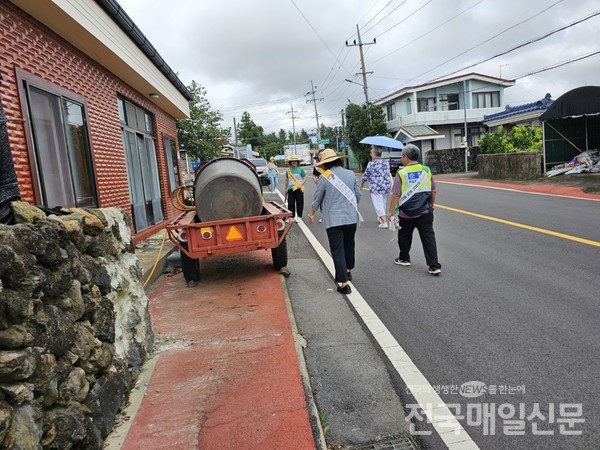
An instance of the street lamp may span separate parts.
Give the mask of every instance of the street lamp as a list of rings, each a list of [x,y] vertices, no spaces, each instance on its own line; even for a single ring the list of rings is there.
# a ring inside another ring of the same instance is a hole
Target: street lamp
[[[345,81],[351,83],[356,84],[364,88],[364,86],[362,84],[349,79],[345,79]]]

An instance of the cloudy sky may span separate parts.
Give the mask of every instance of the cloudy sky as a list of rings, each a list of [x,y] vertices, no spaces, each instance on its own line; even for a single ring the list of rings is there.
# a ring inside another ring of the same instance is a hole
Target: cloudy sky
[[[314,107],[306,95],[314,82],[320,123],[334,127],[341,123],[341,111],[349,101],[361,104],[365,99],[360,72],[359,47],[345,45],[357,39],[357,24],[364,43],[377,42],[364,47],[369,99],[373,101],[403,87],[417,85],[442,77],[474,72],[516,80],[516,85],[506,90],[506,103],[514,105],[535,101],[550,93],[554,99],[576,86],[600,84],[600,54],[534,75],[530,73],[600,51],[600,15],[594,16],[542,40],[486,62],[482,61],[594,14],[600,14],[600,4],[597,0],[237,0],[175,0],[169,1],[117,0],[186,86],[194,80],[206,88],[211,107],[224,115],[223,127],[232,127],[234,116],[238,121],[245,110],[267,132],[292,129],[291,112],[293,107],[296,130],[316,128]]]

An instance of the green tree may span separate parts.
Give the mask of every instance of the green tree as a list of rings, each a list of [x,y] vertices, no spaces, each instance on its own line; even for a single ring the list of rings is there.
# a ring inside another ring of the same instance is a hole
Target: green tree
[[[506,135],[501,126],[496,132],[490,133],[484,133],[478,143],[482,153],[503,153],[535,151],[541,151],[542,147],[542,132],[540,128],[534,128],[522,126],[516,126]]]
[[[278,135],[279,141],[283,144],[285,144],[287,140],[287,134],[285,130],[284,129],[280,129]]]
[[[210,104],[206,98],[206,89],[194,81],[187,87],[193,97],[190,103],[190,118],[177,120],[176,124],[177,128],[178,139],[180,147],[186,150],[191,158],[197,158],[202,160],[211,159],[219,155],[222,147],[227,141],[230,135],[230,128],[223,129],[219,126],[222,120],[222,114],[218,111],[211,110]]]
[[[520,125],[513,128],[508,136],[510,142],[517,151],[530,151],[537,152],[541,151],[543,144],[542,130],[539,128],[528,127]]]
[[[346,108],[346,141],[352,149],[357,160],[362,168],[366,167],[369,160],[370,146],[358,143],[366,136],[383,135],[387,135],[387,129],[385,115],[382,107],[378,105],[371,105],[370,110],[371,120],[369,121],[369,113],[364,105],[360,105],[349,103]]]
[[[258,148],[264,145],[266,141],[264,134],[264,129],[253,121],[249,113],[245,111],[242,115],[239,127],[238,136],[241,141],[245,144],[251,144],[254,150],[258,151]]]

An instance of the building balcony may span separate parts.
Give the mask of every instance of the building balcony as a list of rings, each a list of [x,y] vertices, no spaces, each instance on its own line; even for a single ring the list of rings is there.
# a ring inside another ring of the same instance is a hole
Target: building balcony
[[[465,122],[465,110],[462,109],[458,110],[450,110],[438,111],[422,112],[406,115],[387,122],[387,131],[397,131],[401,126],[422,125],[426,125],[431,126],[440,125],[461,124]],[[485,115],[494,114],[503,111],[504,107],[498,107],[494,108],[466,109],[466,121],[469,123],[482,121]]]

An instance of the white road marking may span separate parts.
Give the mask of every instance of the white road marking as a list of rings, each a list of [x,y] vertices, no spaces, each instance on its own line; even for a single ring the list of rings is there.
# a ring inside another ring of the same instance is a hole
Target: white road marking
[[[600,199],[573,196],[556,194],[547,193],[539,192],[534,192],[516,189],[511,188],[507,188],[492,186],[487,186],[475,184],[466,183],[450,181],[446,180],[440,180],[436,178],[435,182],[438,183],[452,184],[453,185],[474,187],[507,191],[514,192],[529,194],[546,196],[566,198],[573,199],[593,201],[600,202]]]
[[[424,411],[429,411],[428,417],[436,431],[450,450],[472,450],[479,448],[434,389],[404,350],[354,286],[351,282],[353,292],[347,296],[349,300],[402,379],[416,400]],[[334,276],[335,270],[332,258],[303,221],[295,225],[298,225],[314,248],[329,272]],[[280,197],[284,199],[280,192]],[[435,410],[435,414],[430,413]]]

